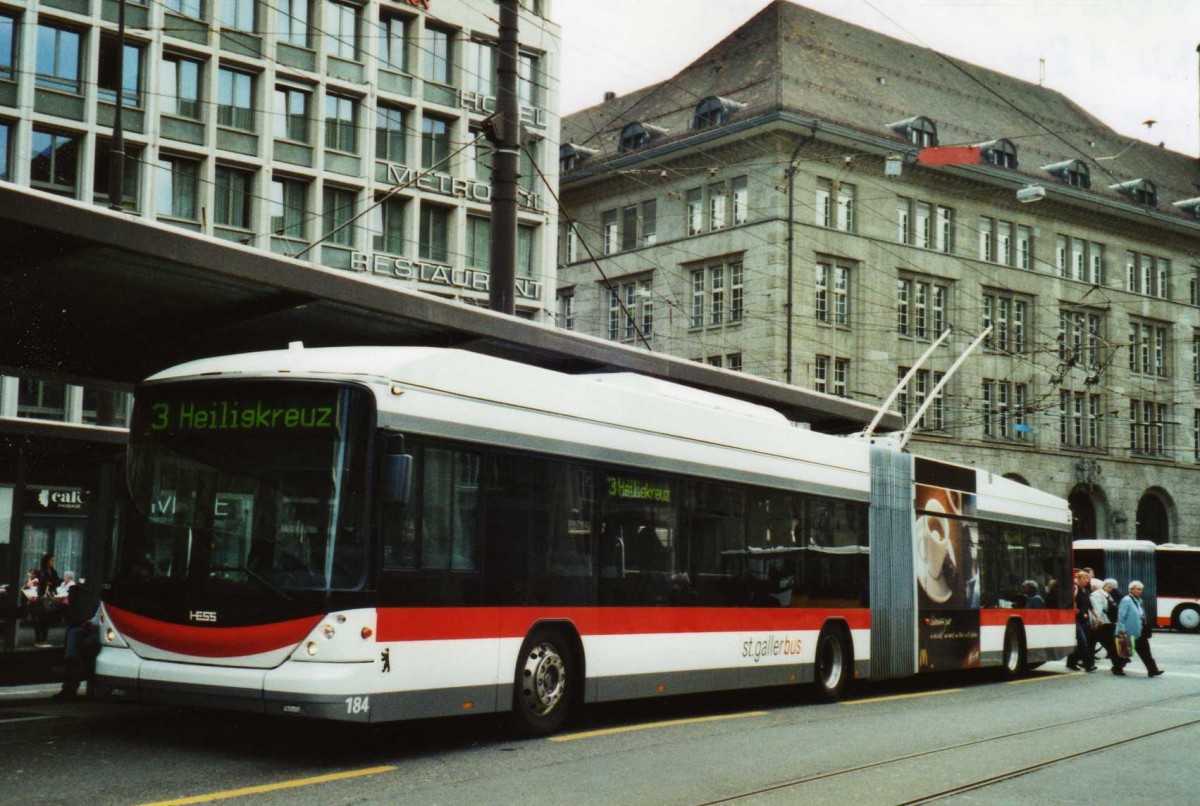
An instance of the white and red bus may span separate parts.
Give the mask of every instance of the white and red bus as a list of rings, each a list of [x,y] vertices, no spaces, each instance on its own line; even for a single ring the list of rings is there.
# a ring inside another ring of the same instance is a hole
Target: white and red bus
[[[815,684],[827,698],[839,697],[851,677],[890,678],[927,671],[1002,665],[1012,673],[1067,655],[1075,643],[1070,594],[1069,510],[1063,500],[979,470],[910,456],[883,439],[872,442],[812,433],[770,409],[630,374],[572,376],[467,352],[430,348],[325,348],[293,349],[196,361],[157,374],[138,388],[126,467],[130,505],[121,509],[115,569],[103,592],[99,688],[113,696],[366,722],[508,710],[523,733],[548,734],[582,703],[734,688]]]
[[[1161,544],[1156,547],[1157,597],[1157,622],[1160,627],[1168,627],[1187,632],[1200,632],[1200,547],[1178,544]]]

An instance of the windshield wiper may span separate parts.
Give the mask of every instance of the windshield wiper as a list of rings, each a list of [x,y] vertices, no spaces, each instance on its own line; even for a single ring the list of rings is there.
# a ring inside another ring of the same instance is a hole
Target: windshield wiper
[[[246,566],[237,566],[217,567],[215,566],[210,568],[210,572],[228,571],[243,572],[282,598],[289,603],[293,603],[293,598],[284,591],[253,570]]]

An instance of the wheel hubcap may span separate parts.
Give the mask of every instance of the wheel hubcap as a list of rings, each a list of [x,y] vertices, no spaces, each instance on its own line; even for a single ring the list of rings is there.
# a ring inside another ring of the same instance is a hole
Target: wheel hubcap
[[[526,706],[533,714],[544,715],[550,712],[562,698],[565,691],[566,673],[562,658],[554,646],[546,642],[533,647],[526,657],[522,677],[522,694]]]
[[[1006,666],[1010,671],[1015,671],[1018,666],[1018,656],[1019,654],[1016,641],[1010,637],[1006,642],[1005,653],[1005,660]]]
[[[1189,608],[1180,612],[1179,617],[1179,622],[1182,627],[1187,630],[1195,630],[1200,627],[1200,611]]]

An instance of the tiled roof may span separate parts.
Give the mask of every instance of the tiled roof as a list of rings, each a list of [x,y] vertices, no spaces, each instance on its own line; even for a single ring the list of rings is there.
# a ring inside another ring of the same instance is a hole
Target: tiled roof
[[[561,140],[600,149],[595,163],[615,154],[618,131],[633,119],[669,129],[656,145],[688,134],[696,104],[714,94],[747,104],[731,117],[731,123],[781,108],[893,140],[902,148],[903,139],[885,125],[919,114],[935,121],[941,145],[973,144],[1007,137],[1017,146],[1021,173],[1042,181],[1057,182],[1040,167],[1072,158],[1084,159],[1091,171],[1093,192],[1112,198],[1125,198],[1108,188],[1115,183],[1145,178],[1157,185],[1160,212],[1176,213],[1170,202],[1200,196],[1200,162],[1187,155],[1120,135],[1061,93],[845,22],[784,0],[776,0],[675,76],[667,80],[563,118]],[[1120,154],[1116,160],[1094,160]]]

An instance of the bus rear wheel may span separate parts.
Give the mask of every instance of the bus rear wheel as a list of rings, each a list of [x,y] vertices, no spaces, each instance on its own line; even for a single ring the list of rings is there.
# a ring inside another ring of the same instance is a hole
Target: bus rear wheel
[[[541,629],[532,633],[526,640],[518,657],[513,695],[512,726],[517,736],[538,737],[552,734],[560,728],[569,714],[577,682],[574,678],[576,666],[571,646],[559,630]]]
[[[1026,652],[1023,631],[1018,625],[1011,623],[1006,628],[1004,640],[1002,660],[1005,676],[1012,678],[1022,677],[1027,671]]]
[[[819,699],[831,702],[840,700],[844,694],[851,674],[852,657],[848,641],[843,630],[836,627],[825,627],[817,640],[815,663],[815,680]]]
[[[1186,604],[1177,608],[1172,615],[1172,623],[1175,629],[1187,632],[1195,632],[1200,631],[1200,608],[1190,604]]]

